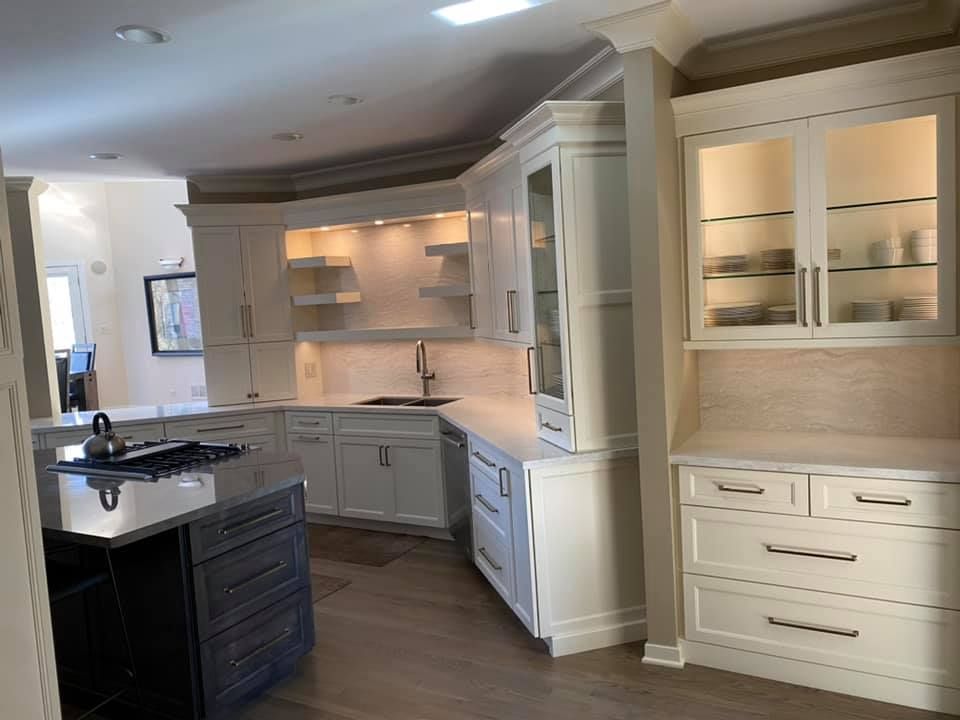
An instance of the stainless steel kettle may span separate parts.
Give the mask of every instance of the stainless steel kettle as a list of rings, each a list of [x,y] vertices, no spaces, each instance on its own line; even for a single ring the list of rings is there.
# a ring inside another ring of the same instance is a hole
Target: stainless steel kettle
[[[91,459],[104,459],[123,454],[126,450],[126,443],[124,439],[113,431],[111,422],[108,416],[103,412],[99,412],[94,416],[92,427],[94,434],[90,436],[83,442],[82,447],[85,457]]]

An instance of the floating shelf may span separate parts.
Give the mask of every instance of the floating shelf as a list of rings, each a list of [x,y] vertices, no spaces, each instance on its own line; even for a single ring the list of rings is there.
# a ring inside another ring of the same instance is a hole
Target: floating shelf
[[[294,269],[326,268],[331,267],[349,267],[352,265],[350,257],[344,256],[318,256],[314,257],[289,259],[289,268]]]
[[[419,288],[419,298],[426,298],[466,297],[471,294],[471,287],[467,284],[451,285],[427,287]]]
[[[472,337],[474,331],[466,326],[429,326],[422,327],[353,329],[298,332],[295,337],[298,342],[356,342],[429,339],[462,338]]]
[[[468,255],[470,245],[466,242],[459,242],[457,243],[436,244],[425,246],[425,255],[428,257],[442,257]]]
[[[357,292],[336,292],[334,293],[328,293],[308,295],[300,295],[292,297],[292,304],[299,307],[308,306],[343,304],[357,303],[361,302],[361,293]]]

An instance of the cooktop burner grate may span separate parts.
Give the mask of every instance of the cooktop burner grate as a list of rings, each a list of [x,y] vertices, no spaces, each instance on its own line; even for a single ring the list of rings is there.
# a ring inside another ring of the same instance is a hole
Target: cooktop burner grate
[[[151,481],[246,453],[248,449],[240,445],[205,443],[186,441],[161,441],[129,444],[124,454],[103,460],[79,458],[59,461],[46,467],[47,472],[73,474],[131,480]]]

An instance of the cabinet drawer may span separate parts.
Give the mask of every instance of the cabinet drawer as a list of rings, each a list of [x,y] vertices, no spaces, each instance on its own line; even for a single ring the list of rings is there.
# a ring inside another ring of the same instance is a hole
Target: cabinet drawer
[[[225,440],[235,442],[243,438],[253,436],[276,435],[275,414],[265,413],[263,414],[236,416],[228,415],[206,419],[201,421],[183,421],[169,422],[165,424],[167,438],[202,441]]]
[[[799,474],[683,466],[679,467],[679,482],[680,500],[681,504],[733,508],[800,515],[807,516],[809,511],[808,476]]]
[[[198,564],[292,524],[302,521],[304,516],[302,485],[292,487],[224,511],[213,516],[195,521],[190,526],[190,534],[193,563]]]
[[[156,441],[164,436],[164,426],[159,423],[149,424],[126,425],[120,424],[114,426],[115,432],[128,442]],[[82,443],[93,432],[89,426],[70,430],[47,433],[43,435],[45,448],[50,449],[78,445]]]
[[[960,636],[960,613],[952,611],[691,575],[684,575],[686,639],[891,677],[944,686],[957,686],[960,682],[960,646],[951,640]]]
[[[498,541],[510,546],[510,513],[509,498],[501,494],[499,482],[494,477],[471,466],[470,474],[473,515],[482,514],[496,529]]]
[[[915,526],[960,529],[960,484],[951,484],[813,475],[811,479],[811,515],[821,517]]]
[[[313,617],[309,590],[304,589],[209,640],[201,645],[201,660],[206,716],[217,716],[224,708],[252,698],[274,684],[279,676],[293,667],[294,663],[312,647],[314,639]]]
[[[197,622],[201,639],[207,639],[309,584],[309,565],[304,524],[299,523],[231,551],[194,568],[194,581],[197,603]]]
[[[960,609],[960,574],[951,570],[960,567],[960,533],[953,531],[794,517],[686,506],[681,509],[683,541],[683,567],[686,572],[932,606]]]
[[[287,432],[292,435],[299,434],[311,435],[324,434],[328,435],[332,433],[333,425],[332,414],[323,412],[309,413],[293,413],[287,412],[285,419]]]
[[[439,439],[439,421],[436,415],[387,414],[376,412],[370,413],[337,413],[333,415],[335,434],[347,436],[379,436],[403,438],[422,438]]]
[[[539,437],[570,452],[576,452],[574,425],[573,417],[564,414],[541,406],[536,406],[538,434]]]
[[[473,517],[474,546],[475,550],[474,560],[476,565],[507,603],[512,605],[513,587],[513,577],[510,548],[499,540],[500,532],[484,515],[474,512]]]

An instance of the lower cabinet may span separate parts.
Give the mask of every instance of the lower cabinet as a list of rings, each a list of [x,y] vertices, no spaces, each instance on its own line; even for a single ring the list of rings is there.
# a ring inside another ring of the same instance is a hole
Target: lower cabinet
[[[384,461],[384,440],[380,438],[337,437],[335,441],[341,516],[383,521],[392,520],[395,512],[393,474]]]
[[[300,456],[302,460],[307,481],[306,490],[306,511],[314,513],[337,515],[339,511],[336,467],[334,443],[332,436],[300,434],[288,435],[288,450]]]
[[[206,347],[204,351],[204,362],[208,401],[211,406],[220,406],[294,399],[297,393],[294,344],[289,341]]]
[[[385,448],[387,465],[394,472],[395,520],[404,523],[440,528],[446,525],[440,442],[427,440],[389,440]]]

